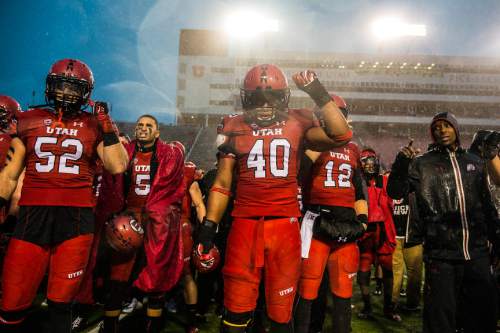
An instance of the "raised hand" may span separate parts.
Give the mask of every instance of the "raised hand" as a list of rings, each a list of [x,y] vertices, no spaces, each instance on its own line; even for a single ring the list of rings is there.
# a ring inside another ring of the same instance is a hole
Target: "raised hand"
[[[400,154],[402,154],[406,157],[410,159],[412,159],[419,154],[420,154],[420,149],[413,147],[413,139],[410,139],[410,140],[407,146],[402,147],[400,151]]]
[[[315,72],[311,70],[306,70],[293,74],[292,78],[298,88],[302,90],[308,92],[306,91],[306,87],[311,84],[314,80],[317,80],[317,76]]]

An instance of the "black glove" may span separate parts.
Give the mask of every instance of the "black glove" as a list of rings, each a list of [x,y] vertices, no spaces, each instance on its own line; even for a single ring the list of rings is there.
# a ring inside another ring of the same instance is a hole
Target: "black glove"
[[[327,241],[335,241],[341,243],[353,242],[362,236],[365,230],[362,223],[356,219],[350,220],[336,220],[330,216],[320,215],[314,220],[313,231],[313,235],[318,238]]]
[[[500,132],[494,131],[492,131],[492,132],[486,135],[484,139],[483,148],[483,158],[490,160],[491,160],[496,157],[499,153],[500,136]]]
[[[361,214],[356,216],[356,220],[363,225],[363,226],[366,231],[368,224],[368,216],[365,214]]]
[[[315,102],[320,109],[326,104],[332,100],[332,99],[328,92],[318,79],[316,73],[310,70],[306,70],[299,73],[293,74],[293,79],[299,89],[307,93]]]
[[[489,130],[478,130],[474,135],[472,141],[472,142],[468,150],[470,152],[482,158],[482,150],[485,138],[488,135],[493,131]]]
[[[210,220],[205,217],[199,227],[197,235],[196,244],[197,244],[195,248],[199,248],[200,243],[202,245],[202,249],[201,254],[207,254],[210,250],[210,249],[214,247],[214,239],[218,228],[218,224]]]

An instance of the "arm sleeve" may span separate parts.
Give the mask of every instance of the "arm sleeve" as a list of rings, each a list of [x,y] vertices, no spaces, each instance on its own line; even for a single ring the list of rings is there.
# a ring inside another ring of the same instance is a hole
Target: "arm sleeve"
[[[391,172],[389,176],[387,187],[387,192],[390,197],[394,199],[400,199],[406,196],[410,191],[410,178],[409,174],[410,164],[413,164],[411,160],[403,155],[402,153],[399,153],[396,158],[393,164]]]
[[[362,200],[366,200],[366,198],[363,189],[363,182],[360,169],[359,167],[354,170],[353,183],[355,191],[355,201]]]

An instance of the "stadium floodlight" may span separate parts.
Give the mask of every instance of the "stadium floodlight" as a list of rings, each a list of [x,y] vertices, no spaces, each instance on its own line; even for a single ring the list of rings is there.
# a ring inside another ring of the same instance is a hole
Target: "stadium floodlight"
[[[231,36],[239,38],[250,38],[264,32],[275,32],[279,31],[279,22],[275,19],[270,18],[256,12],[249,10],[241,10],[228,15],[224,23],[224,29]]]
[[[426,26],[422,24],[411,24],[405,22],[399,18],[395,17],[385,17],[375,20],[372,26],[372,31],[375,36],[379,39],[384,40],[392,39],[405,36],[411,36],[422,37],[426,36],[427,32]]]

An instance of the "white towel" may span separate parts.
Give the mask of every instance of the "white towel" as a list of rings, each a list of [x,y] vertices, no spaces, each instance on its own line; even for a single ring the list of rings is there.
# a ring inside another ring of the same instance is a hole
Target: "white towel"
[[[302,221],[301,230],[301,242],[302,240],[301,254],[302,258],[308,258],[311,241],[313,234],[313,226],[315,218],[319,215],[308,210],[305,214]]]

